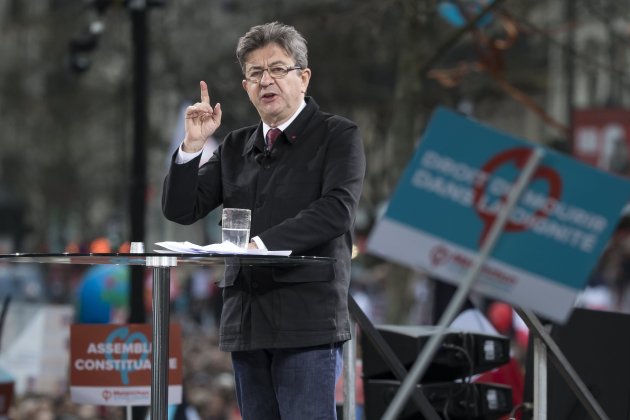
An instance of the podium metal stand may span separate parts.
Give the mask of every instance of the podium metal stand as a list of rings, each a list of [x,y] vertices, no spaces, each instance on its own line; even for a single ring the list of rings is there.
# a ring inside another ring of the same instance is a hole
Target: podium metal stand
[[[545,329],[541,322],[531,311],[521,308],[514,308],[527,325],[534,337],[534,420],[547,420],[547,397],[546,393],[547,373],[547,355],[572,391],[582,404],[592,419],[599,420],[608,420],[609,418],[560,349]]]
[[[112,265],[137,265],[153,268],[153,278],[152,301],[153,306],[151,380],[151,395],[150,418],[154,420],[166,420],[168,401],[168,351],[169,335],[168,324],[170,315],[169,311],[170,269],[182,265],[217,266],[292,266],[314,264],[330,264],[334,262],[334,258],[306,256],[277,256],[238,254],[220,254],[144,253],[125,254],[119,253],[97,253],[81,254],[75,253],[41,254],[17,253],[15,254],[0,254],[0,262],[57,264]]]

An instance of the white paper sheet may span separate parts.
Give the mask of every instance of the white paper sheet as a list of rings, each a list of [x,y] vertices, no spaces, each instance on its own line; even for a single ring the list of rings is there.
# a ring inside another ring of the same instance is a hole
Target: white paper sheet
[[[228,254],[262,255],[289,256],[292,251],[288,250],[281,250],[275,251],[256,249],[246,249],[240,248],[229,242],[218,243],[202,246],[187,241],[183,242],[167,241],[157,242],[154,244],[162,247],[171,252],[184,253],[205,253]],[[164,250],[157,249],[156,252],[164,252]]]

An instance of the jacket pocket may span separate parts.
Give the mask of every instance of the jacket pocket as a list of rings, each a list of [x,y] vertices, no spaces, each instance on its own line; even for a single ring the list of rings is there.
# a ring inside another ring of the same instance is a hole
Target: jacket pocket
[[[274,325],[278,330],[289,331],[324,331],[336,329],[337,325],[336,315],[339,297],[335,287],[334,278],[334,269],[332,265],[324,265],[320,267],[308,267],[310,270],[303,270],[307,267],[297,267],[292,270],[282,269],[274,269],[274,280],[278,286],[273,291]]]

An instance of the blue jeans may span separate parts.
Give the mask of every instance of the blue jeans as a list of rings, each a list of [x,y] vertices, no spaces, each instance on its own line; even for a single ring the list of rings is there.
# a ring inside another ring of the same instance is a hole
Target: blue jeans
[[[323,346],[287,349],[276,349],[232,352],[232,361],[234,369],[237,399],[243,420],[336,420],[335,397],[335,385],[342,369],[342,344],[336,343]]]

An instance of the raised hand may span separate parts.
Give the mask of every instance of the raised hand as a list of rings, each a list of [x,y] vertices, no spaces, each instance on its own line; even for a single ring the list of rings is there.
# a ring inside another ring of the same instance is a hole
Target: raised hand
[[[216,130],[220,125],[222,112],[219,102],[214,107],[211,107],[207,84],[203,81],[200,82],[201,96],[201,101],[187,108],[185,114],[185,137],[183,143],[183,150],[186,152],[197,152],[201,150],[205,142]]]

